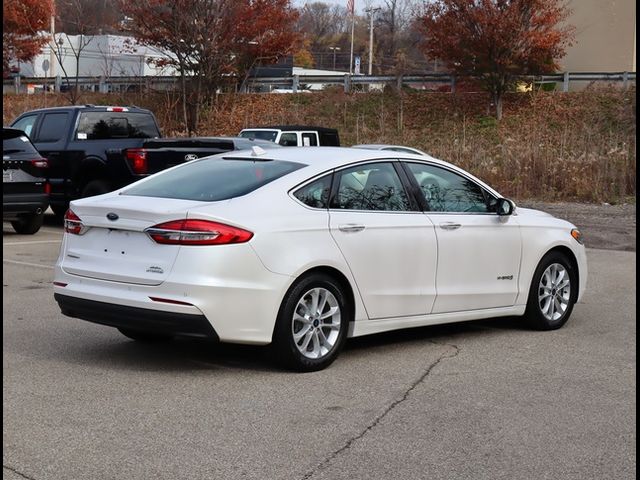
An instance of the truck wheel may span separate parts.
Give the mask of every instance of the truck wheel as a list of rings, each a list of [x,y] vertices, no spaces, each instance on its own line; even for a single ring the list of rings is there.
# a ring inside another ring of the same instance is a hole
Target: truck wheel
[[[99,195],[110,192],[111,189],[107,181],[102,180],[94,180],[87,183],[82,190],[81,195],[82,198],[94,196]]]
[[[11,223],[15,231],[20,234],[34,234],[39,231],[43,223],[44,217],[44,213],[36,214],[20,217],[17,220],[11,221]]]

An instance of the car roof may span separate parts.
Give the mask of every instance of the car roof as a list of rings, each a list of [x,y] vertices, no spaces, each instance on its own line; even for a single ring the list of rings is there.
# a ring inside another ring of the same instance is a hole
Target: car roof
[[[382,150],[362,149],[347,147],[291,147],[268,150],[254,157],[251,150],[240,150],[217,155],[218,158],[241,159],[259,161],[278,160],[305,164],[306,168],[300,169],[286,176],[301,181],[343,166],[366,161],[386,160],[410,160],[437,165],[456,171],[476,181],[494,194],[499,195],[494,189],[468,172],[450,163],[428,156],[395,151],[390,157],[390,152]]]
[[[20,115],[46,112],[84,110],[91,110],[102,111],[108,108],[127,108],[129,112],[138,113],[150,113],[150,110],[139,107],[133,106],[102,105],[97,105],[87,104],[85,105],[70,105],[42,108],[25,111]]]
[[[386,148],[401,148],[410,149],[416,151],[422,151],[414,147],[404,145],[386,144],[361,144],[357,145],[353,145],[352,148],[360,148],[365,149],[378,150]]]
[[[286,131],[291,131],[308,130],[321,132],[328,133],[337,133],[337,129],[317,126],[299,125],[277,125],[273,126],[265,126],[246,128],[242,130],[261,130],[266,129]]]

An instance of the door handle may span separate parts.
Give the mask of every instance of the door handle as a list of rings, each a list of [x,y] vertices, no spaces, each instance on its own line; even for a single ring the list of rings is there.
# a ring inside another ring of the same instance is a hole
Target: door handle
[[[344,225],[339,225],[339,230],[343,232],[359,232],[365,229],[365,225],[351,224],[342,224]]]
[[[454,230],[459,229],[462,225],[458,223],[450,222],[439,223],[440,228],[444,230]]]

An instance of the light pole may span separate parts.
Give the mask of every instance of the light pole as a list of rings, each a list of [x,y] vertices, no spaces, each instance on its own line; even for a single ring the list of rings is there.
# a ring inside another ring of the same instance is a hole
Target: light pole
[[[330,48],[328,49],[333,51],[333,68],[334,72],[336,68],[336,51],[340,51],[342,49],[339,47],[327,47]]]
[[[369,55],[369,63],[368,74],[372,76],[372,68],[373,46],[373,20],[375,12],[376,12],[382,9],[379,7],[370,7],[364,11],[370,13],[370,22]]]

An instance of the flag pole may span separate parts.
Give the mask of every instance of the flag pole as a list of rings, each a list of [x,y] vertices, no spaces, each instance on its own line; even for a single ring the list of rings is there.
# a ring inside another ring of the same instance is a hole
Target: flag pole
[[[353,57],[354,39],[354,35],[355,13],[355,0],[353,0],[353,2],[351,6],[351,17],[352,21],[351,26],[351,36],[350,57],[349,74],[352,75],[353,71]]]

